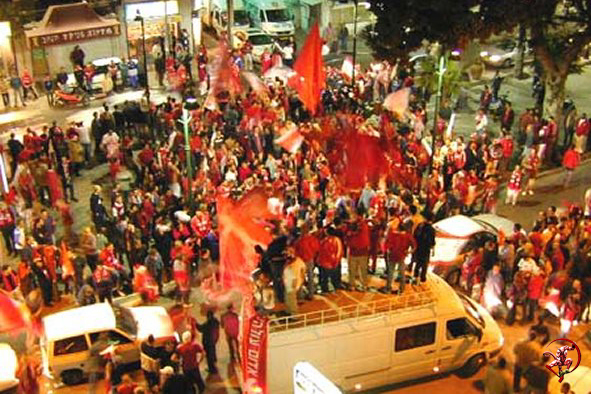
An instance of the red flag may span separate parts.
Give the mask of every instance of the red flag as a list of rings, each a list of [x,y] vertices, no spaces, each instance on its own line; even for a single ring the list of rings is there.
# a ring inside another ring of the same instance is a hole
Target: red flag
[[[0,291],[0,333],[6,333],[31,327],[31,318],[30,313],[26,305],[11,298],[8,294],[3,291]]]
[[[410,88],[405,88],[397,91],[388,95],[385,99],[383,104],[384,108],[388,109],[399,117],[403,117],[403,116],[407,109],[409,104]]]
[[[222,92],[227,91],[232,96],[241,92],[241,87],[239,70],[232,59],[231,54],[227,47],[226,43],[222,41],[219,46],[212,65],[211,81],[211,85],[213,93],[216,97]]]
[[[256,268],[258,257],[254,249],[257,244],[265,248],[271,240],[271,236],[265,228],[264,221],[272,217],[267,208],[267,197],[261,190],[254,190],[236,202],[224,196],[218,196],[217,201],[219,230],[220,234],[220,274],[222,287],[226,289],[233,288],[249,288],[251,272]]]
[[[292,154],[296,152],[300,147],[304,140],[303,135],[299,132],[298,128],[295,124],[291,123],[290,125],[283,128],[281,136],[275,140],[275,144],[276,143]]]
[[[267,366],[267,356],[268,320],[266,316],[256,313],[253,305],[252,296],[243,303],[242,322],[241,328],[242,332],[242,348],[241,366],[245,393],[268,393],[266,368]]]
[[[300,99],[311,113],[315,115],[320,99],[321,92],[325,85],[325,74],[322,55],[322,41],[317,22],[312,28],[300,53],[294,65],[294,69],[297,74],[289,80],[289,84],[298,92]]]
[[[268,90],[264,83],[261,80],[257,75],[251,72],[243,72],[242,74],[243,76],[250,85],[253,90],[256,94],[257,96],[262,97],[266,96],[268,94]]]

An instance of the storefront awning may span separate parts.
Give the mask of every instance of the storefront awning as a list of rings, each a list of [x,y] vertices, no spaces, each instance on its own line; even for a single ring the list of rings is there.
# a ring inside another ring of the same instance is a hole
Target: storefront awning
[[[73,4],[52,6],[48,8],[39,27],[25,32],[30,46],[34,48],[64,44],[73,42],[90,40],[116,36],[120,35],[120,25],[118,21],[113,19],[105,19],[100,16],[86,3],[77,3]]]

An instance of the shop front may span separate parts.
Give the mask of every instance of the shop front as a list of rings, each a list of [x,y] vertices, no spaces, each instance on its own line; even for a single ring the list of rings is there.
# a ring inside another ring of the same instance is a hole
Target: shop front
[[[142,42],[143,38],[142,33],[141,23],[137,17],[140,16],[144,22],[144,30],[148,63],[152,62],[157,52],[161,52],[164,48],[167,52],[176,45],[176,39],[180,36],[181,28],[181,16],[179,10],[179,5],[177,0],[170,0],[168,1],[161,1],[134,3],[129,3],[124,5],[124,12],[127,28],[128,54],[131,57],[140,57],[142,54]]]
[[[119,57],[123,52],[120,37],[121,31],[119,22],[115,19],[108,19],[100,16],[86,3],[76,3],[67,5],[49,6],[39,26],[25,32],[28,46],[31,51],[33,70],[38,78],[42,77],[37,70],[46,69],[49,74],[54,75],[63,67],[66,71],[70,72],[74,69],[70,57],[75,46],[79,46],[85,53],[84,62],[88,63],[97,59],[113,57]]]

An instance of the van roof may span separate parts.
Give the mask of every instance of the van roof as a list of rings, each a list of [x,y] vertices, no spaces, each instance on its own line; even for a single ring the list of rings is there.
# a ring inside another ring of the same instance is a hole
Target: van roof
[[[382,314],[406,312],[419,309],[428,308],[446,314],[452,311],[464,310],[462,302],[453,289],[439,276],[429,273],[423,290],[415,290],[409,284],[403,295],[389,295],[373,292],[338,291],[338,292],[315,297],[313,301],[306,301],[300,307],[299,314],[293,316],[272,318],[269,321],[269,332],[276,332],[332,323],[349,319],[358,319]]]
[[[47,341],[53,341],[83,334],[89,332],[101,331],[116,328],[116,319],[115,314],[111,306],[107,303],[99,303],[97,304],[75,308],[49,315],[43,318],[44,333]]]

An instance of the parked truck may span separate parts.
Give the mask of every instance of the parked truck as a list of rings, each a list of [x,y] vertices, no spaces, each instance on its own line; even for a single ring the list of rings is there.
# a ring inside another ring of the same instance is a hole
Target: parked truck
[[[227,31],[228,12],[227,7],[227,0],[204,0],[205,11],[203,14],[203,23],[214,31],[218,38],[223,32]],[[248,15],[244,4],[242,0],[233,0],[233,11],[234,21],[232,29],[234,34],[238,32],[246,32],[250,25]]]
[[[294,16],[289,10],[284,1],[280,0],[245,0],[246,9],[252,26],[260,29],[267,34],[276,39],[281,40],[286,40],[294,36],[295,32],[294,21]]]
[[[287,317],[268,317],[243,306],[242,325],[242,367],[239,372],[243,393],[270,393],[277,394],[294,392],[294,366],[301,362],[307,362],[315,366],[344,392],[359,391],[447,372],[454,372],[461,377],[471,377],[490,359],[500,353],[504,340],[501,330],[489,313],[481,306],[466,296],[458,293],[440,277],[430,273],[421,290],[409,289],[402,295],[340,291],[335,294],[326,294],[300,305],[300,314]]]

